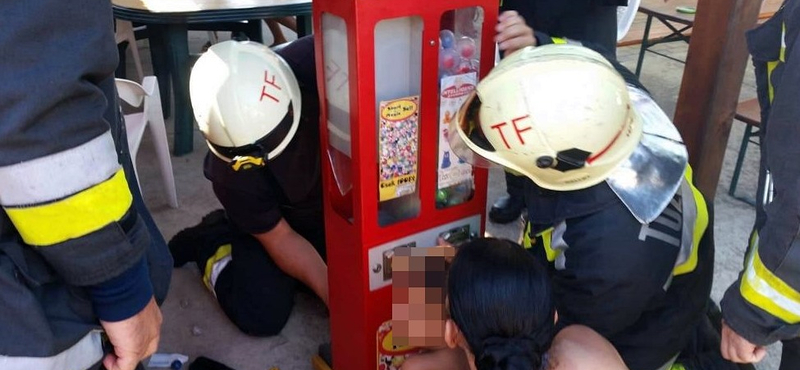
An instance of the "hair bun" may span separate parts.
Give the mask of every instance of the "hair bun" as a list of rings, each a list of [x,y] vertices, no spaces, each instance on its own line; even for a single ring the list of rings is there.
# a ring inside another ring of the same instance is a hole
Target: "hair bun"
[[[538,370],[541,364],[541,358],[542,354],[535,341],[530,338],[516,338],[490,337],[482,342],[482,351],[480,357],[476,357],[476,366],[478,370]]]

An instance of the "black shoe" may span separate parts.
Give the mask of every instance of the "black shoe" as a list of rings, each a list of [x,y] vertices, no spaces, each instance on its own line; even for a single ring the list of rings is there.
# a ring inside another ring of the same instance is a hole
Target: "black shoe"
[[[180,267],[189,262],[206,260],[209,257],[203,258],[206,254],[213,254],[218,246],[225,244],[220,238],[229,239],[231,234],[230,229],[224,210],[220,209],[212,212],[203,217],[202,221],[197,225],[184,229],[179,232],[169,241],[168,245],[174,261],[174,267]],[[202,269],[202,261],[197,264]]]
[[[506,195],[499,198],[492,206],[488,215],[491,222],[499,224],[506,224],[519,219],[524,208],[524,204],[523,200],[517,197]]]
[[[323,359],[328,365],[331,368],[333,364],[332,359],[332,353],[331,344],[329,341],[328,343],[324,343],[319,345],[318,349],[318,353],[319,357]]]
[[[233,369],[223,364],[202,356],[195,359],[189,367],[189,370],[233,370]]]

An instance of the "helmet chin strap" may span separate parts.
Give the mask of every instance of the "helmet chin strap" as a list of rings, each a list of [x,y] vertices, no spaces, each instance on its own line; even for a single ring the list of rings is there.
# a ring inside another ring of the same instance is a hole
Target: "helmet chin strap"
[[[261,154],[257,156],[253,155],[238,155],[232,158],[230,158],[220,153],[214,146],[207,142],[210,151],[217,157],[228,163],[235,172],[257,168],[266,167],[268,160],[268,155],[261,145],[257,145]]]
[[[230,163],[231,168],[235,171],[249,170],[250,169],[265,167],[267,165],[269,152],[264,149],[261,143],[255,143],[254,145],[257,149],[252,152],[253,155],[238,155],[234,157]]]

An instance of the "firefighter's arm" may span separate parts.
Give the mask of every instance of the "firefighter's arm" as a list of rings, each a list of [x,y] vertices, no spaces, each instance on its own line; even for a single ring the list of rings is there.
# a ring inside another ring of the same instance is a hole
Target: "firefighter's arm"
[[[726,322],[737,334],[757,345],[765,345],[781,340],[797,337],[800,333],[800,241],[797,236],[800,229],[800,190],[800,145],[800,105],[796,102],[800,94],[800,38],[795,38],[794,45],[787,45],[791,54],[784,55],[786,62],[772,102],[765,141],[766,159],[774,184],[774,199],[765,209],[767,216],[765,224],[758,232],[758,237],[753,240],[744,268],[738,279],[727,291],[721,303]],[[794,20],[800,14],[800,6],[793,9]],[[796,34],[797,30],[790,29],[785,34]]]
[[[495,27],[496,35],[494,40],[497,44],[499,49],[504,55],[508,55],[522,48],[529,46],[536,46],[537,42],[532,28],[528,26],[524,18],[515,11],[509,10],[501,13],[498,18],[498,23]]]
[[[281,269],[289,275],[299,280],[312,289],[323,301],[327,306],[328,302],[327,273],[327,266],[310,242],[293,230],[285,220],[281,219],[272,229],[263,233],[253,235],[259,241],[270,256]]]
[[[324,262],[311,243],[293,229],[282,216],[278,202],[279,195],[271,187],[263,186],[264,176],[260,171],[238,171],[236,176],[228,177],[228,183],[213,182],[214,192],[226,211],[227,216],[238,229],[254,236],[282,271],[308,285],[327,304],[328,300],[327,285],[327,268]],[[206,161],[217,161],[210,154]]]
[[[0,204],[23,241],[40,254],[68,284],[87,287],[100,319],[114,321],[130,317],[146,306],[152,294],[152,289],[142,257],[149,240],[148,234],[132,207],[132,196],[118,159],[106,114],[116,110],[113,75],[117,62],[117,52],[110,27],[113,21],[110,3],[42,1],[32,3],[2,2],[0,13],[7,15],[8,27],[16,31],[0,33],[0,81],[0,110],[3,114],[0,130]],[[69,45],[70,52],[64,53],[64,45]],[[59,32],[52,32],[55,23]],[[57,54],[58,58],[43,57]]]

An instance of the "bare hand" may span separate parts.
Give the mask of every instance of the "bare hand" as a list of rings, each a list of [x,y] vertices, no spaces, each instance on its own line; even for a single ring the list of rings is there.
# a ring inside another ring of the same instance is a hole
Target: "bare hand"
[[[453,247],[453,245],[442,237],[437,237],[437,247]]]
[[[100,321],[114,349],[113,353],[107,355],[103,360],[104,367],[109,370],[134,370],[140,361],[154,353],[159,342],[162,317],[160,310],[156,304],[155,300],[151,298],[150,302],[137,314],[127,319],[117,322],[110,322]]]
[[[766,356],[766,348],[751,343],[746,339],[740,336],[723,321],[721,340],[721,352],[724,358],[733,362],[740,363],[753,363],[761,361]]]
[[[516,11],[504,11],[498,18],[498,23],[496,27],[496,32],[495,41],[498,45],[499,49],[508,55],[522,48],[529,46],[536,46],[536,41],[533,29],[527,25],[523,17],[519,15]]]

